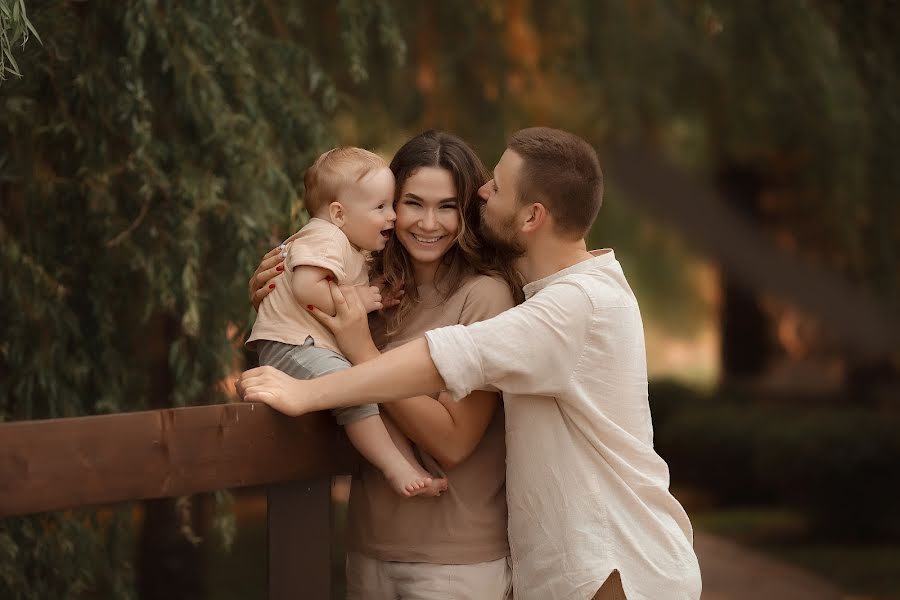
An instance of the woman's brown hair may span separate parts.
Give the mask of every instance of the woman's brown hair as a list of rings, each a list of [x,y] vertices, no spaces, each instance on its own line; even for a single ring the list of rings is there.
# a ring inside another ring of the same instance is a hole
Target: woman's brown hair
[[[442,258],[435,280],[437,288],[445,300],[458,290],[468,277],[478,274],[499,277],[507,283],[517,303],[522,300],[521,281],[511,264],[511,260],[491,245],[482,234],[481,200],[478,195],[479,188],[490,179],[487,169],[472,149],[461,139],[444,131],[430,130],[411,138],[398,150],[389,166],[396,179],[395,203],[399,198],[406,180],[422,167],[442,168],[450,173],[456,187],[460,226],[455,242]],[[400,304],[387,312],[386,335],[392,335],[419,300],[411,259],[395,236],[391,236],[383,250],[373,254],[372,279],[384,275],[387,290],[404,290]]]

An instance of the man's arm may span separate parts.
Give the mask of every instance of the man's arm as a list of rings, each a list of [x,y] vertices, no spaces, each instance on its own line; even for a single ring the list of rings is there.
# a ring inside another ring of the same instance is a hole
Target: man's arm
[[[383,403],[441,391],[446,387],[430,355],[428,345],[424,338],[419,338],[360,365],[311,380],[298,380],[272,367],[260,367],[244,372],[235,383],[237,391],[244,401],[258,401],[263,402],[288,415],[295,416],[314,411],[370,403]]]
[[[580,286],[569,282],[560,282],[541,291],[525,302],[490,319],[466,326],[457,325],[429,331],[425,334],[432,360],[447,385],[447,390],[452,398],[459,399],[488,384],[504,392],[556,397],[566,388],[583,352],[593,313],[592,302]]]
[[[543,293],[493,318],[467,326],[456,325],[427,332],[427,339],[420,338],[353,368],[308,381],[296,380],[270,367],[264,367],[245,372],[238,383],[238,391],[244,399],[262,401],[285,413],[294,415],[329,408],[351,406],[369,402],[383,403],[448,389],[452,398],[459,399],[488,383],[503,391],[522,394],[556,396],[567,385],[584,349],[593,308],[588,296],[575,284],[565,284]]]

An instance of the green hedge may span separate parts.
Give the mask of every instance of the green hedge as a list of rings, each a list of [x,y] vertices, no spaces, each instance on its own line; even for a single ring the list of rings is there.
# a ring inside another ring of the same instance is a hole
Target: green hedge
[[[838,407],[774,406],[737,400],[725,394],[692,395],[669,386],[651,386],[656,448],[669,464],[674,485],[686,485],[704,490],[726,505],[769,503],[795,507],[804,511],[812,520],[815,530],[827,536],[871,538],[900,536],[900,416]]]

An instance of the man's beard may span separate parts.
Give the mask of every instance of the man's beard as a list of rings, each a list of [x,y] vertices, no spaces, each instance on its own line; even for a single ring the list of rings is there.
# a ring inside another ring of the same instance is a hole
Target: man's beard
[[[495,227],[490,224],[486,217],[486,204],[481,204],[481,232],[486,241],[492,245],[496,250],[502,256],[507,260],[513,260],[525,255],[525,247],[517,238],[517,232],[515,222],[515,214],[503,220]]]

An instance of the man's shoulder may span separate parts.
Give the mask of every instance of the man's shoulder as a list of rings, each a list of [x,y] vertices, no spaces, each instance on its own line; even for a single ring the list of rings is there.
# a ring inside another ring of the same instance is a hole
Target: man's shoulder
[[[637,305],[636,299],[620,268],[618,269],[597,269],[586,272],[571,274],[562,278],[558,283],[566,283],[582,292],[591,302],[595,309],[634,307]]]

